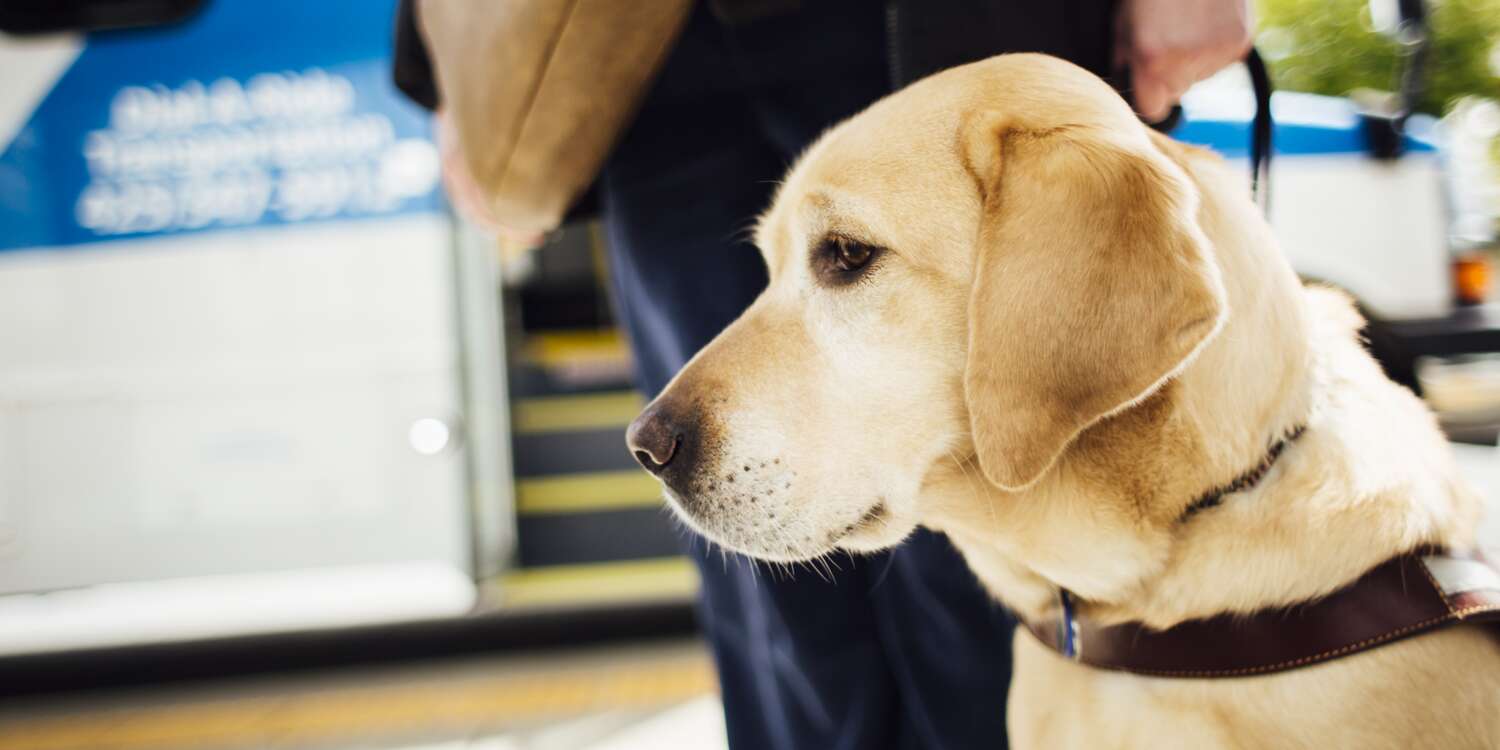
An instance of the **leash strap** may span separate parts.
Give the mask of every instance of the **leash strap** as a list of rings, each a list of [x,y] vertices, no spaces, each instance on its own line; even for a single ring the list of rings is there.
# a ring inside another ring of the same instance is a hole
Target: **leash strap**
[[[1465,623],[1500,623],[1500,571],[1479,556],[1417,550],[1393,558],[1375,567],[1353,583],[1318,600],[1294,606],[1183,622],[1163,631],[1132,622],[1106,626],[1093,623],[1076,611],[1077,603],[1067,596],[1052,618],[1026,625],[1031,635],[1063,657],[1092,667],[1152,676],[1192,678],[1249,676],[1286,671],[1358,653],[1429,631]]]
[[[1271,108],[1271,96],[1273,88],[1268,69],[1258,50],[1252,47],[1245,60],[1252,84],[1255,100],[1255,113],[1252,121],[1250,151],[1252,196],[1261,206],[1268,216],[1270,207],[1270,170],[1273,148],[1273,118]]]
[[[1268,68],[1258,51],[1253,46],[1243,61],[1249,73],[1255,104],[1255,110],[1251,125],[1249,150],[1251,165],[1251,183],[1252,197],[1262,208],[1263,213],[1269,216],[1270,198],[1270,169],[1273,152],[1274,123],[1271,107],[1273,88]],[[1149,125],[1160,132],[1171,133],[1180,123],[1183,117],[1181,104],[1174,106],[1166,119]],[[1118,73],[1119,80],[1130,80],[1130,73],[1127,67]]]

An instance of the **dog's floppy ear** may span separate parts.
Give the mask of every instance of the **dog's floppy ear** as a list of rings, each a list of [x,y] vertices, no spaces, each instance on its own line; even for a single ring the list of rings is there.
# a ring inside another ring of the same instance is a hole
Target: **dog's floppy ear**
[[[1143,133],[1115,133],[1103,128],[1072,126],[1041,130],[1012,127],[1002,115],[984,115],[966,121],[960,145],[984,201],[969,309],[968,355],[964,385],[978,461],[988,479],[1002,488],[1019,491],[1038,481],[1083,429],[1148,397],[1189,362],[1219,328],[1227,312],[1224,293],[1209,243],[1196,223],[1197,195],[1184,173],[1151,145]]]

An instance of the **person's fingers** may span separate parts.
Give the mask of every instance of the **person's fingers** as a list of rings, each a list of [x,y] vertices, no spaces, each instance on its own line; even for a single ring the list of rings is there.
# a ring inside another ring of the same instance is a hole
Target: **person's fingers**
[[[1203,77],[1196,73],[1192,67],[1184,65],[1169,72],[1162,80],[1162,85],[1169,100],[1168,109],[1180,101],[1183,95],[1196,83]],[[1211,70],[1217,70],[1219,66],[1214,66]]]
[[[1133,97],[1138,111],[1146,119],[1157,121],[1169,115],[1171,108],[1193,84],[1216,73],[1225,66],[1243,58],[1252,43],[1251,31],[1253,27],[1249,4],[1243,0],[1123,0],[1117,20],[1117,59],[1122,53],[1131,68]]]
[[[483,199],[483,193],[459,158],[444,158],[442,171],[444,187],[450,201],[459,214],[489,234],[494,235],[498,234],[502,228],[493,218]]]
[[[448,199],[459,214],[491,235],[497,235],[501,228],[492,213],[484,196],[484,192],[472,175],[465,160],[460,139],[456,127],[444,111],[440,110],[434,115],[436,136],[439,149],[442,179]]]
[[[1162,121],[1168,117],[1176,100],[1171,91],[1155,76],[1143,69],[1132,69],[1133,98],[1137,112],[1146,120],[1153,123]]]
[[[482,190],[466,169],[453,169],[445,173],[445,186],[457,212],[498,241],[504,255],[515,256],[544,245],[548,234],[539,231],[514,229],[496,221],[484,198]]]
[[[1216,51],[1206,51],[1190,56],[1175,56],[1161,53],[1137,58],[1132,67],[1135,100],[1138,112],[1149,121],[1157,122],[1168,117],[1172,108],[1192,86],[1216,73],[1226,65],[1243,58],[1235,46],[1228,46]]]
[[[528,230],[519,230],[508,227],[495,220],[485,201],[483,192],[466,168],[461,165],[447,166],[445,161],[443,181],[449,199],[457,213],[485,233],[495,239],[498,251],[504,263],[510,263],[546,243],[547,233]]]
[[[497,237],[507,244],[520,249],[533,249],[544,244],[547,238],[547,233],[530,230],[519,230],[501,226],[497,230]]]

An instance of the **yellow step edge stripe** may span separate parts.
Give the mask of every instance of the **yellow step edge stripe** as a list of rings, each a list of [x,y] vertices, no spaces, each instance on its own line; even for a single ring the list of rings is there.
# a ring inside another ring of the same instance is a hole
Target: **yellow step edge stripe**
[[[517,433],[540,433],[575,430],[620,428],[623,437],[624,427],[639,414],[644,405],[642,396],[632,390],[594,394],[542,397],[519,399],[513,404],[513,427]]]
[[[531,607],[605,603],[623,600],[689,598],[695,594],[699,585],[697,571],[689,560],[683,556],[603,563],[551,566],[513,571],[500,577],[497,582],[500,599],[505,607]]]
[[[626,339],[618,328],[585,328],[566,330],[557,330],[539,333],[533,333],[526,336],[527,345],[565,352],[570,349],[585,349],[626,347]]]
[[[662,503],[662,486],[642,469],[624,471],[561,475],[518,480],[516,484],[516,504],[518,515],[559,514],[660,507]]]
[[[587,361],[612,361],[628,363],[630,355],[625,339],[619,332],[612,330],[582,331],[529,335],[522,348],[522,358],[528,361],[546,366],[558,366]]]
[[[613,710],[643,710],[687,700],[715,691],[716,683],[708,656],[694,653],[649,662],[566,667],[548,671],[531,669],[492,678],[318,690],[289,700],[278,697],[254,697],[229,700],[206,700],[125,710],[99,710],[35,719],[23,718],[0,725],[0,750],[172,750],[203,747],[288,747],[419,733],[471,734],[477,725],[494,732],[508,726],[531,726],[546,720]]]

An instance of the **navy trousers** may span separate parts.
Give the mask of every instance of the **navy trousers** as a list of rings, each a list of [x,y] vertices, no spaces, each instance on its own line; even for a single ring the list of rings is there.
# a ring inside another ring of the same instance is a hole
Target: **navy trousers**
[[[616,305],[631,339],[642,389],[656,394],[688,359],[748,306],[767,282],[763,264],[746,233],[790,163],[822,131],[888,92],[890,77],[883,2],[817,0],[792,13],[729,27],[700,7],[601,179],[600,196],[610,250]],[[1013,622],[986,595],[945,537],[924,531],[896,550],[871,556],[839,558],[831,582],[808,569],[791,575],[721,552],[700,538],[685,542],[702,573],[701,619],[719,669],[731,746],[736,750],[809,750],[909,748],[1003,748]]]

